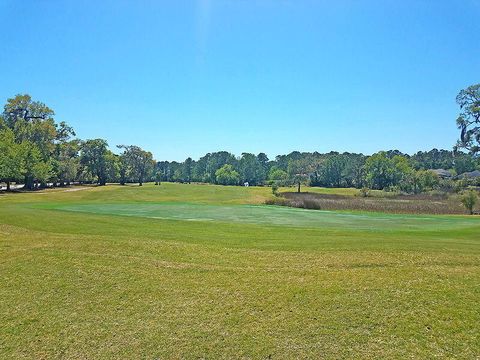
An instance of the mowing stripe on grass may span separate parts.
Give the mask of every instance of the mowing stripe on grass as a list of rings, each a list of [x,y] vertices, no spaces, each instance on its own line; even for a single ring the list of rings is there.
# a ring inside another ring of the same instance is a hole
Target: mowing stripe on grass
[[[266,225],[312,228],[332,228],[353,229],[377,231],[417,230],[428,231],[453,229],[480,226],[480,219],[457,216],[446,216],[402,215],[397,214],[344,212],[309,210],[283,207],[254,205],[215,205],[180,203],[150,203],[104,203],[57,205],[42,206],[56,210],[139,217],[158,219],[193,221],[212,221],[244,223]]]

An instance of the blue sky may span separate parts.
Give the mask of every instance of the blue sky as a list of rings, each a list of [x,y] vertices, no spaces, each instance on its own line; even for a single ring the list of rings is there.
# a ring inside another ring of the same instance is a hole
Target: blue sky
[[[480,81],[480,1],[340,1],[233,1],[39,1],[0,0],[0,102],[18,93],[27,93],[55,109],[57,121],[65,120],[74,127],[80,138],[106,138],[113,149],[116,144],[135,144],[152,151],[158,160],[183,160],[189,155],[195,159],[207,152],[225,150],[235,153],[264,151],[271,157],[296,150],[326,152],[331,150],[370,153],[383,149],[397,149],[410,153],[435,147],[450,149],[457,139],[455,97],[460,89]]]

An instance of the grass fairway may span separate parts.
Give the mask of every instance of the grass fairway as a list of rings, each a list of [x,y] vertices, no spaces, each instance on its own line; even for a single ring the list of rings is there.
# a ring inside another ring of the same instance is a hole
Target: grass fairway
[[[349,212],[331,212],[262,206],[271,189],[170,184],[143,187],[119,186],[0,195],[0,358],[281,358],[480,358],[480,218],[465,216],[423,216]]]

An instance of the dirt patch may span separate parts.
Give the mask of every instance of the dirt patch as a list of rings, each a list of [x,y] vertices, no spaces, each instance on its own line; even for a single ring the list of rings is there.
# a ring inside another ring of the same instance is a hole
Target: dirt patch
[[[89,187],[83,187],[79,188],[70,188],[63,191],[61,192],[72,192],[84,190],[89,189]]]

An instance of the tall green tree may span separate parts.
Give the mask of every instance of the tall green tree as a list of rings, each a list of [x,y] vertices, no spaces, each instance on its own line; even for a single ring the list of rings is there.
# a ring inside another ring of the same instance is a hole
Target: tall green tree
[[[366,161],[365,165],[366,175],[366,179],[369,186],[374,189],[383,189],[397,185],[404,179],[412,173],[413,171],[408,161],[404,156],[394,155],[393,158],[389,158],[386,152],[379,152],[369,157]]]
[[[475,170],[477,166],[477,164],[474,157],[469,154],[464,153],[459,151],[458,150],[455,154],[454,160],[453,167],[458,175],[459,175],[465,172],[469,172]]]
[[[238,185],[239,181],[240,181],[240,177],[239,173],[235,170],[231,164],[226,164],[216,170],[215,174],[216,178],[216,183],[222,185]]]
[[[183,166],[182,177],[184,182],[190,183],[192,179],[192,174],[193,162],[192,158],[189,157],[184,161]]]
[[[124,149],[124,158],[130,170],[131,176],[138,180],[139,186],[142,186],[146,178],[149,178],[153,170],[154,166],[153,156],[150,152],[146,151],[139,147],[134,145],[127,146],[123,145],[117,146]]]
[[[346,161],[343,155],[335,155],[333,156],[329,156],[323,165],[322,177],[325,184],[330,187],[339,187],[342,185],[343,175],[346,165]]]
[[[8,128],[3,128],[0,132],[0,181],[7,183],[7,190],[10,190],[10,182],[19,180],[25,174],[25,162],[24,145],[15,143],[15,137],[13,131]]]
[[[268,176],[268,180],[272,183],[276,183],[278,185],[285,185],[288,178],[288,176],[287,172],[283,170],[276,166],[272,166],[270,169]]]
[[[24,176],[25,188],[30,189],[34,187],[35,180],[45,182],[53,175],[53,161],[55,156],[56,144],[63,141],[73,133],[73,129],[63,122],[59,124],[55,123],[54,116],[54,111],[44,104],[37,101],[33,101],[29,95],[25,94],[8,99],[2,114],[2,122],[7,127],[13,131],[16,144],[22,144],[26,149],[26,156],[30,156],[26,161],[25,173]]]
[[[348,154],[345,158],[346,163],[343,172],[343,180],[347,187],[351,187],[362,188],[365,182],[365,169],[364,167],[366,159],[362,154]]]
[[[266,175],[264,168],[258,157],[253,154],[249,153],[243,153],[238,163],[238,165],[240,172],[241,182],[247,182],[252,185],[258,185],[263,183],[265,179]]]
[[[309,163],[306,159],[298,159],[289,161],[287,169],[288,176],[291,183],[297,185],[297,192],[300,193],[301,191],[301,185],[304,184],[304,185],[308,184],[309,178],[309,174],[311,170]]]
[[[459,106],[461,111],[457,119],[457,126],[461,131],[459,140],[457,144],[458,147],[467,149],[474,154],[478,153],[480,150],[480,84],[475,84],[460,91],[456,98],[456,101]]]
[[[95,176],[99,185],[106,185],[108,172],[110,166],[109,162],[110,158],[109,159],[108,143],[103,139],[91,139],[84,142],[81,147],[80,163],[89,171],[91,175]]]

